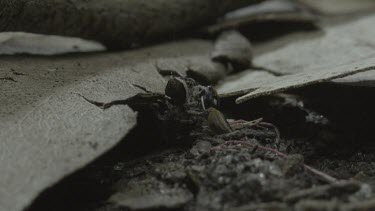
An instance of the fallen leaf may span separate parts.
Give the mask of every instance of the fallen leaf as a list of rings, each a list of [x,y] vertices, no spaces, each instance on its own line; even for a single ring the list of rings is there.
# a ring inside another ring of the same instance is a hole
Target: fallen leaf
[[[315,10],[323,14],[332,15],[356,13],[367,11],[371,11],[371,10],[375,9],[375,1],[371,0],[297,0],[309,6]]]
[[[375,87],[375,71],[368,71],[370,72],[366,72],[358,74],[357,74],[343,78],[337,79],[332,82],[337,83],[338,83],[346,85],[355,86],[374,87]]]
[[[281,92],[288,90],[319,83],[330,81],[338,78],[342,78],[348,76],[358,73],[373,70],[375,70],[375,57],[368,59],[362,60],[358,62],[340,66],[328,69],[319,69],[319,70],[303,72],[285,76],[278,77],[271,80],[265,82],[256,89],[250,89],[248,93],[236,99],[236,103],[241,103],[253,98],[261,96],[269,95]]]
[[[154,62],[162,58],[174,58],[179,56],[198,55],[201,50],[206,51],[207,42],[194,39],[126,52],[102,53],[87,55],[74,55],[47,57],[8,56],[0,58],[0,74],[5,75],[13,70],[23,74],[11,75],[18,82],[6,81],[0,81],[0,145],[0,164],[1,168],[0,181],[0,210],[22,210],[43,190],[52,185],[65,176],[82,167],[111,148],[121,140],[136,123],[136,113],[127,106],[116,106],[103,110],[84,100],[81,95],[93,100],[107,102],[120,99],[125,99],[143,91],[134,85],[138,85],[155,92],[164,92],[165,82],[161,75],[157,73]]]
[[[295,88],[323,82],[332,81],[336,83],[349,84],[353,85],[357,84],[369,86],[374,81],[375,71],[369,71],[374,69],[375,61],[373,47],[375,43],[373,39],[375,32],[371,26],[375,19],[375,16],[368,16],[348,23],[333,25],[322,23],[322,31],[299,33],[290,35],[256,46],[256,55],[253,61],[254,65],[286,76],[263,79],[249,76],[241,80],[243,81],[236,86],[232,80],[232,88],[219,88],[222,97],[246,95],[237,99],[237,103],[243,102],[252,98],[260,96],[267,95]],[[224,81],[220,87],[228,87]]]
[[[321,23],[321,30],[309,32],[297,33],[285,36],[270,42],[258,45],[256,55],[253,61],[255,65],[278,72],[281,74],[289,74],[318,69],[330,68],[339,65],[348,64],[372,57],[375,55],[374,51],[375,47],[375,28],[372,27],[375,20],[375,15],[374,15],[338,24]]]
[[[69,53],[80,52],[92,52],[103,51],[106,49],[102,44],[92,41],[85,40],[78,38],[57,36],[51,35],[44,35],[28,33],[20,32],[0,32],[0,54],[6,55],[23,54],[50,55]]]

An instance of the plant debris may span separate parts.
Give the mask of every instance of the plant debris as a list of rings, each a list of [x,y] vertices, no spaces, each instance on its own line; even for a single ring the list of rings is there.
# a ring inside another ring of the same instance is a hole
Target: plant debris
[[[160,130],[161,138],[168,150],[164,147],[150,155],[129,161],[116,160],[109,168],[116,176],[107,197],[101,198],[95,206],[95,210],[163,210],[167,209],[178,210],[249,210],[268,209],[300,211],[334,209],[342,211],[359,209],[370,210],[374,208],[373,197],[373,187],[368,183],[359,181],[359,179],[366,180],[364,175],[353,177],[359,169],[371,168],[371,152],[359,155],[355,154],[348,158],[342,151],[343,140],[339,140],[341,144],[332,148],[326,147],[327,154],[322,153],[315,140],[288,138],[273,125],[263,121],[279,113],[291,121],[282,127],[290,127],[311,139],[304,126],[314,130],[310,133],[323,133],[322,127],[327,127],[327,120],[322,120],[321,114],[304,104],[303,100],[294,95],[281,94],[265,101],[260,107],[271,106],[270,113],[264,112],[265,117],[251,120],[242,120],[241,118],[249,119],[244,114],[258,111],[251,104],[243,105],[243,109],[226,121],[221,118],[216,120],[218,125],[228,124],[230,128],[226,133],[214,131],[209,125],[210,109],[205,109],[210,101],[221,117],[231,111],[223,105],[219,107],[223,102],[215,103],[216,96],[210,87],[200,85],[190,78],[172,76],[169,81],[165,93],[142,93],[136,98],[144,100],[142,104],[129,104],[134,109],[138,109],[139,115],[143,120],[139,122],[140,133],[144,133],[145,123]],[[157,140],[151,134],[142,144],[140,139],[135,139],[137,143],[134,149],[143,150],[161,143],[152,143]],[[351,177],[333,172],[342,166],[353,172]],[[336,153],[343,153],[343,160],[335,160]],[[158,100],[144,97],[148,96],[159,96]],[[95,168],[87,174],[101,171]],[[126,148],[121,148],[121,154],[125,153]],[[105,177],[99,177],[100,184]],[[363,159],[370,162],[361,164]],[[291,123],[293,119],[302,120]],[[354,163],[346,163],[348,159]],[[180,93],[183,97],[176,98]],[[112,175],[108,180],[114,180]],[[371,171],[365,171],[372,175]],[[315,128],[310,128],[313,124]],[[87,202],[92,206],[92,202]]]
[[[100,41],[110,49],[136,48],[162,40],[173,41],[165,44],[125,52],[111,51],[92,54],[69,54],[62,56],[32,56],[20,55],[0,57],[1,104],[0,111],[0,164],[2,171],[0,178],[0,210],[94,210],[98,211],[143,210],[223,211],[227,210],[336,211],[375,210],[375,166],[373,121],[375,113],[373,98],[375,83],[374,31],[372,27],[375,16],[364,11],[371,9],[373,4],[366,0],[362,4],[344,0],[336,8],[337,0],[299,0],[205,1],[191,0],[168,4],[168,0],[152,1],[135,0],[125,1],[73,1],[57,0],[50,4],[43,0],[31,3],[25,0],[0,2],[0,29],[76,36]],[[80,39],[12,32],[0,33],[0,53],[23,53],[48,55],[104,49],[101,45]],[[205,40],[187,40],[192,36],[203,36]],[[28,14],[34,10],[38,12],[30,18]],[[339,14],[343,16],[323,16],[323,14]],[[67,14],[76,14],[67,18],[60,18]],[[188,39],[176,42],[181,36]]]

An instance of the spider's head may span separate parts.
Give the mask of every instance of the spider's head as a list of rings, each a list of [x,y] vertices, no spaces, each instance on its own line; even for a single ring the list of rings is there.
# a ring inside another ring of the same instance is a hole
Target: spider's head
[[[219,106],[219,97],[217,91],[211,86],[206,86],[208,87],[204,87],[200,93],[201,104],[202,104],[203,109],[207,109],[211,107],[218,108]]]

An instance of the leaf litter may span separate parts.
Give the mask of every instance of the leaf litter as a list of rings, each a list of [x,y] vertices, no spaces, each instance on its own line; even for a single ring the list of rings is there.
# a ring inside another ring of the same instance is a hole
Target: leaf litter
[[[129,167],[120,174],[129,175],[133,171],[142,172],[140,177],[125,176],[120,180],[121,186],[113,185],[117,191],[99,210],[113,210],[124,209],[139,210],[132,203],[145,197],[150,199],[141,209],[221,210],[354,210],[358,209],[367,210],[373,209],[373,187],[356,179],[352,173],[352,178],[336,178],[325,172],[315,168],[305,163],[311,161],[310,156],[304,156],[298,153],[317,153],[318,148],[315,143],[300,139],[294,140],[283,137],[275,125],[264,122],[269,117],[246,120],[241,120],[244,110],[239,110],[232,120],[225,121],[220,118],[209,118],[215,110],[210,109],[208,115],[193,124],[196,126],[183,136],[181,132],[177,132],[180,141],[175,152],[164,154],[157,154],[153,157],[135,164],[123,163]],[[247,100],[263,96],[274,95],[281,92],[290,91],[371,70],[375,68],[375,60],[370,57],[349,63],[282,76],[276,76],[255,66],[250,67],[267,77],[263,78],[252,77],[254,84],[247,83],[245,78],[243,84],[250,87],[222,91],[220,97],[223,102],[227,102],[237,96],[242,96],[235,102],[247,105]],[[314,125],[312,131],[320,131],[322,126],[331,124],[323,115],[299,103],[293,104],[291,112],[288,104],[282,104],[278,103],[274,104],[280,107],[284,117],[293,118],[302,114],[305,118],[302,125]],[[179,198],[172,205],[168,194],[163,197],[151,197],[155,194],[169,193],[177,192],[175,196]],[[133,187],[132,182],[147,183],[147,187]],[[281,98],[293,103],[294,96],[283,96]],[[225,103],[222,107],[228,114],[232,113],[234,108],[225,108]],[[230,130],[218,129],[224,126],[229,124]],[[266,100],[263,106],[269,106],[270,101]],[[296,122],[282,127],[296,126]],[[177,130],[169,128],[166,133]],[[177,140],[169,137],[162,140]],[[176,123],[164,125],[171,127]],[[236,87],[236,78],[232,87]],[[176,147],[176,143],[172,143],[172,148]],[[202,113],[208,114],[203,108]],[[222,86],[229,86],[224,82]],[[254,75],[256,71],[248,74]],[[234,123],[240,123],[239,127]]]
[[[241,70],[236,63],[238,58],[222,56],[210,61],[207,57],[195,58],[198,64],[187,60],[187,65],[176,62],[185,68],[168,67],[164,69],[157,63],[157,69],[169,79],[164,93],[149,91],[145,86],[128,83],[141,92],[123,100],[109,101],[105,103],[90,99],[85,93],[77,96],[98,107],[108,111],[126,104],[138,113],[138,123],[134,131],[139,131],[125,137],[125,141],[137,142],[134,146],[123,149],[124,154],[134,151],[153,154],[145,157],[114,160],[106,166],[110,169],[103,170],[102,165],[95,166],[95,161],[86,173],[77,174],[82,178],[88,177],[106,172],[118,176],[107,178],[101,176],[93,183],[109,185],[113,190],[107,192],[95,202],[81,202],[79,206],[95,208],[95,210],[165,210],[346,210],[374,210],[372,176],[371,150],[366,150],[347,145],[340,139],[341,143],[334,148],[327,143],[323,145],[310,139],[316,138],[320,141],[332,141],[336,131],[331,128],[335,120],[331,115],[309,104],[308,94],[334,79],[374,69],[374,61],[371,57],[356,59],[352,62],[301,72],[276,75],[271,72],[280,70],[274,67],[272,71],[266,71],[269,66],[265,64],[260,68],[245,62],[250,71],[239,73],[247,76],[240,86],[223,82],[218,90],[224,90],[220,95],[208,84],[217,82],[236,69]],[[56,192],[43,199],[54,199],[53,208],[73,207],[79,210],[76,204],[71,204],[61,196],[70,192],[65,189],[58,189],[67,184],[63,182],[55,186]],[[219,62],[224,67],[217,72],[218,68],[212,68],[210,74],[203,75],[191,74],[192,70],[205,71],[204,64],[210,64]],[[30,211],[49,206],[41,197],[31,206]],[[338,168],[332,166],[346,166],[347,174],[333,171]],[[278,94],[285,91],[296,92],[296,95]],[[351,154],[339,153],[343,150],[355,150]],[[235,101],[241,105],[233,104],[233,97],[242,96]],[[291,124],[282,124],[280,119],[289,121]],[[326,100],[325,105],[333,104],[333,100]],[[337,89],[330,86],[327,92]],[[218,77],[210,77],[218,73],[222,74]],[[89,197],[97,194],[88,192]],[[76,183],[68,183],[68,188]],[[252,78],[257,75],[265,78]],[[364,121],[356,124],[366,125]],[[69,181],[80,181],[76,178]],[[277,115],[282,115],[278,121]],[[255,82],[250,84],[248,80]]]

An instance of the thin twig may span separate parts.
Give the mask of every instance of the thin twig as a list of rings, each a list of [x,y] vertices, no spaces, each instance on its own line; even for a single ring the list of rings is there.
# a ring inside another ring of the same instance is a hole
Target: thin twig
[[[257,145],[249,143],[242,139],[237,141],[235,140],[233,140],[227,141],[222,144],[212,148],[210,149],[213,151],[222,149],[223,144],[224,145],[233,144],[238,144],[262,150],[271,152],[282,158],[284,158],[288,156],[288,155],[281,152],[273,148]],[[325,173],[306,164],[303,164],[305,169],[316,175],[322,179],[323,180],[329,183],[333,183],[338,181],[337,179]]]

